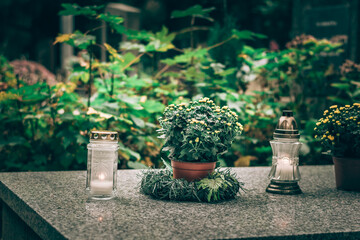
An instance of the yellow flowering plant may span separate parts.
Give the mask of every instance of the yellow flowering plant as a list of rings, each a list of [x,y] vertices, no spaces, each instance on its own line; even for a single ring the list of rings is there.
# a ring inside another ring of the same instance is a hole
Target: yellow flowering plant
[[[214,162],[218,160],[218,156],[227,152],[231,145],[236,135],[241,134],[243,127],[238,121],[238,117],[236,113],[231,110],[227,106],[219,107],[211,100],[205,97],[197,101],[191,102],[188,104],[182,103],[178,105],[172,104],[165,108],[163,116],[159,120],[160,124],[162,128],[158,130],[160,134],[159,138],[166,140],[162,151],[168,153],[167,157],[172,160],[188,162]]]
[[[315,138],[321,141],[321,142],[326,149],[330,151],[333,156],[340,157],[360,157],[360,103],[355,103],[352,105],[339,106],[335,105],[331,106],[329,109],[324,111],[323,118],[319,119],[314,129],[315,131]]]

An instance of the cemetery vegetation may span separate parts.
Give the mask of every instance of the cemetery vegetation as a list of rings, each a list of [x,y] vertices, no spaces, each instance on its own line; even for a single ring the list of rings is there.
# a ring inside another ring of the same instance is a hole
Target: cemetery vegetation
[[[162,167],[160,151],[164,142],[157,138],[156,130],[161,128],[158,120],[166,107],[172,104],[178,106],[183,102],[197,102],[193,107],[205,108],[213,105],[199,102],[205,96],[210,97],[215,105],[229,107],[225,112],[226,123],[236,124],[234,119],[227,119],[226,113],[234,112],[241,121],[244,133],[234,137],[233,145],[218,159],[222,166],[270,165],[272,152],[269,143],[282,109],[292,109],[300,125],[303,146],[300,154],[300,163],[307,164],[330,163],[321,159],[322,146],[314,137],[314,127],[319,116],[319,110],[333,104],[350,104],[360,100],[360,87],[356,64],[347,62],[343,69],[352,69],[351,74],[336,67],[324,55],[340,54],[342,50],[341,39],[324,40],[305,35],[296,37],[284,50],[271,51],[265,48],[255,48],[254,43],[266,39],[265,35],[238,28],[228,21],[220,27],[216,20],[211,18],[212,8],[203,9],[199,4],[182,11],[174,11],[171,17],[189,19],[189,24],[184,31],[171,32],[165,25],[157,32],[129,30],[124,27],[123,18],[103,12],[104,6],[81,6],[74,4],[63,4],[63,10],[58,14],[81,16],[98,23],[98,27],[82,32],[78,30],[72,33],[58,35],[53,44],[69,44],[77,50],[77,55],[68,66],[69,76],[51,84],[47,82],[45,76],[37,72],[31,73],[31,78],[37,78],[36,83],[17,73],[4,56],[0,56],[0,159],[0,171],[86,169],[88,134],[93,129],[118,130],[120,138],[119,167],[126,168]],[[117,44],[99,43],[95,33],[101,26],[104,21],[114,34],[125,36],[127,40]],[[209,133],[205,129],[199,136],[195,136],[196,129],[183,140],[189,150],[191,141],[206,141],[207,137],[219,143],[224,140],[222,148],[219,144],[214,151],[221,153],[227,146],[227,139],[215,140],[214,129]],[[196,39],[198,19],[214,24],[208,43],[199,43]],[[104,49],[109,57],[105,62],[99,60],[99,49]],[[165,112],[175,121],[174,113],[168,108]],[[262,87],[256,90],[248,89],[251,83]],[[182,159],[191,158],[180,151],[172,154],[183,154]],[[204,127],[194,122],[191,126]],[[235,128],[227,130],[234,134]]]
[[[341,157],[360,158],[360,103],[355,103],[352,105],[347,105],[343,106],[333,105],[329,109],[324,111],[323,117],[319,119],[314,129],[316,134],[315,138],[319,140],[331,154],[337,157]]]
[[[190,104],[181,103],[178,105],[172,104],[165,108],[164,115],[160,120],[160,124],[162,128],[157,131],[161,134],[159,137],[164,139],[164,143],[162,151],[169,152],[168,158],[178,161],[193,162],[217,162],[218,156],[226,153],[230,147],[236,135],[241,134],[243,127],[238,121],[238,115],[227,106],[219,107],[213,101],[206,97],[196,101],[188,103]]]

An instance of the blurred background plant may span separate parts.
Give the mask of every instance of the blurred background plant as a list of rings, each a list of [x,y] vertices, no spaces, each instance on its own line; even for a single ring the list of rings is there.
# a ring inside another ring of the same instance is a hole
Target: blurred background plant
[[[131,30],[124,27],[123,18],[104,12],[104,6],[81,6],[74,4],[63,4],[61,15],[83,16],[94,24],[92,29],[59,35],[53,43],[69,44],[77,49],[77,56],[70,61],[67,78],[55,76],[30,62],[9,62],[2,55],[0,67],[0,106],[1,118],[0,155],[3,160],[0,164],[0,171],[86,169],[87,135],[91,129],[111,129],[120,133],[119,167],[127,168],[161,167],[159,152],[163,143],[157,137],[158,119],[167,105],[208,97],[218,105],[226,105],[238,114],[240,122],[244,124],[244,134],[237,138],[230,151],[221,157],[221,165],[229,166],[269,165],[271,161],[271,148],[269,144],[275,126],[282,109],[291,109],[296,113],[302,132],[301,164],[318,164],[331,163],[329,159],[320,156],[322,150],[320,145],[313,137],[313,128],[320,113],[331,103],[341,101],[355,101],[359,95],[359,66],[348,60],[341,68],[341,79],[339,70],[327,57],[342,51],[342,42],[315,38],[309,35],[303,35],[293,38],[282,51],[274,42],[270,49],[263,47],[262,41],[268,40],[265,35],[246,30],[237,29],[231,14],[224,14],[222,22],[212,18],[212,13],[218,11],[213,8],[196,5],[182,11],[172,11],[171,16],[174,22],[182,19],[189,24],[182,29],[171,32],[164,25],[159,31]],[[116,43],[100,43],[96,33],[106,22],[113,33],[123,37]],[[256,10],[269,15],[273,6],[262,5]],[[100,49],[105,49],[108,56],[107,61],[100,61]],[[198,31],[207,32],[207,37],[203,39]]]

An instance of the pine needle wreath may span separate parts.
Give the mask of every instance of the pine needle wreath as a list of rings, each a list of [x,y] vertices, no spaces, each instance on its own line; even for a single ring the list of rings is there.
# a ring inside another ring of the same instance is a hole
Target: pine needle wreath
[[[244,184],[238,181],[234,173],[231,173],[229,169],[221,170],[217,169],[206,178],[197,181],[189,182],[183,179],[173,179],[171,170],[152,170],[144,171],[140,185],[140,192],[146,195],[149,195],[155,199],[179,201],[193,201],[214,203],[232,199],[236,197],[240,190],[244,190],[243,187]]]

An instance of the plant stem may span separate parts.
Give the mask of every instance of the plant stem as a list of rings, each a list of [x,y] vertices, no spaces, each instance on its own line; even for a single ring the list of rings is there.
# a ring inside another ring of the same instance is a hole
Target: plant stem
[[[100,44],[95,43],[94,46],[96,46],[102,49],[106,50],[106,47]]]
[[[92,79],[92,45],[90,45],[89,50],[89,73],[88,90],[88,104],[87,102],[88,108],[91,106],[91,95]]]
[[[30,119],[30,124],[32,136],[32,139],[34,142],[35,138],[35,132],[33,119]]]
[[[172,49],[179,52],[184,53],[184,50],[180,49],[176,47],[172,48]]]
[[[21,110],[20,112],[22,106],[20,101],[17,99],[16,101],[18,113],[20,118],[21,123],[22,121],[22,115]],[[20,77],[16,76],[16,81],[17,89],[18,91],[20,87],[19,78]]]
[[[105,88],[108,94],[110,95],[110,91],[107,83],[105,77],[103,73],[99,72],[100,77],[103,81]]]
[[[54,110],[55,112],[55,110],[52,106],[51,91],[49,84],[48,86],[47,84],[49,97],[50,113],[53,124],[54,127],[56,124],[56,120],[55,122],[56,118]]]
[[[167,70],[169,69],[170,65],[165,65],[154,77],[154,79],[160,78],[158,77]]]
[[[194,32],[192,31],[189,33],[191,34],[190,39],[190,43],[192,50],[194,47]],[[191,21],[191,27],[193,27],[195,23],[195,16],[192,16]]]
[[[99,29],[103,28],[103,25],[99,25],[101,26],[96,27],[85,32],[84,35],[86,35],[91,32],[94,31],[98,30]]]
[[[230,41],[235,37],[232,36],[227,39],[223,41],[213,45],[207,48],[207,50],[211,50],[212,49],[220,46]]]
[[[122,68],[122,71],[127,70],[125,69],[129,67],[142,57],[145,53],[142,53],[140,54],[135,58],[131,61],[125,66]]]
[[[114,79],[115,81],[114,73],[112,73],[111,76],[111,84],[110,95],[111,99],[113,97],[114,89]]]
[[[206,31],[210,29],[209,27],[203,26],[193,26],[191,27],[185,28],[177,32],[175,32],[175,35],[178,35],[183,34],[188,32],[199,31]]]
[[[17,99],[16,101],[17,113],[20,119],[19,129],[20,133],[24,134],[25,138],[26,136],[25,132],[26,134],[25,127],[23,121],[23,116],[21,110],[22,105],[20,101],[20,100]],[[17,74],[16,76],[16,80],[17,90],[19,90],[20,86],[19,80],[19,76]]]
[[[224,16],[224,23],[225,23],[227,16],[227,0],[223,0],[223,4]]]

